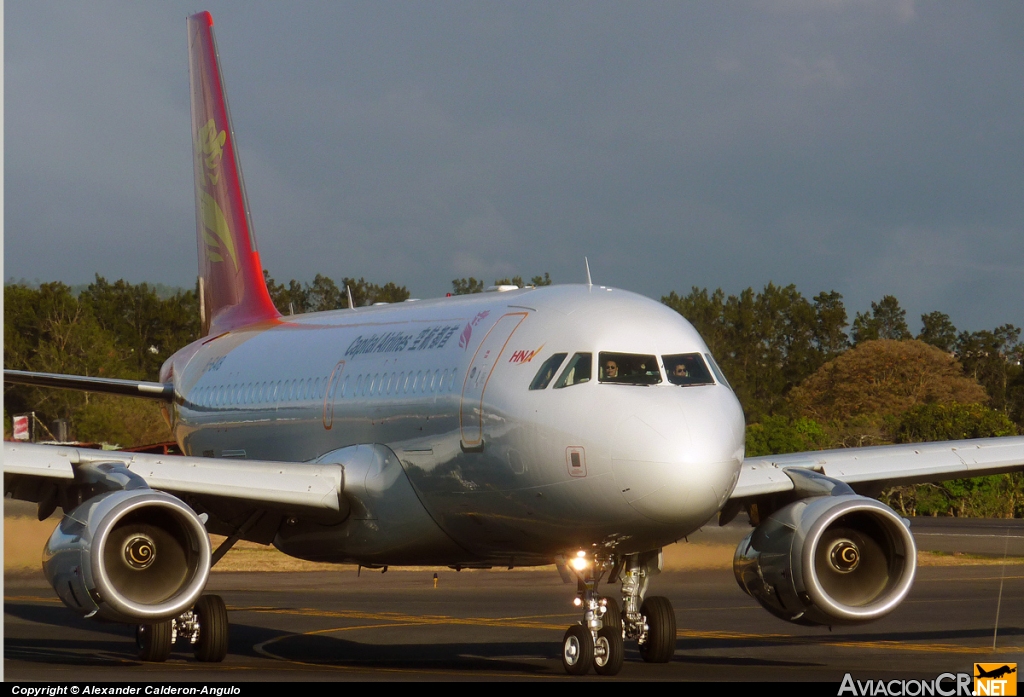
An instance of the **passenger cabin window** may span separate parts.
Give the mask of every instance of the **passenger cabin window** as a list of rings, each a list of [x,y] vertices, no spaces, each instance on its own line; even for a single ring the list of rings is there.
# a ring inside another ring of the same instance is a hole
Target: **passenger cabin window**
[[[700,353],[690,353],[687,354],[663,355],[663,359],[667,376],[670,383],[683,386],[714,384],[711,374]]]
[[[590,381],[592,370],[592,353],[575,353],[567,365],[554,385],[554,389],[562,388]]]
[[[567,353],[556,353],[546,360],[541,366],[529,387],[530,390],[541,390],[546,389],[555,375],[558,369],[567,356]]]
[[[655,355],[602,352],[599,355],[599,381],[603,383],[614,383],[636,385],[654,385],[662,382],[661,375]]]

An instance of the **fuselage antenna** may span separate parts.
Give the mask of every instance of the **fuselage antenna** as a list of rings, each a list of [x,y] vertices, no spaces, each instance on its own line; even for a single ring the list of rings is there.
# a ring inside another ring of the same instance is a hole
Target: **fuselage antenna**
[[[355,309],[355,304],[354,306],[353,298],[350,286],[346,284],[346,292],[348,301],[349,309]]]
[[[592,287],[592,281],[590,269],[589,264],[587,257],[585,257],[585,262],[587,282],[588,287]]]

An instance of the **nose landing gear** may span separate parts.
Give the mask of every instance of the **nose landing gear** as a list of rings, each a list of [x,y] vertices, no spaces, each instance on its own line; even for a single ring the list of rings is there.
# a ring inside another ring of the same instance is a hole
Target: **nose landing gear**
[[[622,623],[617,604],[614,599],[601,597],[597,591],[598,583],[608,569],[614,565],[611,558],[588,558],[582,550],[566,564],[577,577],[577,595],[573,603],[584,610],[583,622],[569,627],[563,639],[562,662],[566,672],[572,675],[585,675],[592,667],[599,675],[615,675],[621,670],[623,659]]]
[[[661,595],[644,598],[650,575],[661,571],[660,551],[651,553],[590,559],[581,551],[566,564],[577,577],[577,596],[573,603],[584,610],[583,622],[568,628],[563,639],[562,662],[567,674],[584,675],[593,667],[597,674],[610,676],[618,674],[623,666],[625,639],[635,639],[641,656],[645,662],[662,663],[670,661],[674,655],[676,634],[675,616],[670,601]],[[609,582],[621,581],[623,608],[621,612],[615,599],[599,596],[598,583],[610,568]]]

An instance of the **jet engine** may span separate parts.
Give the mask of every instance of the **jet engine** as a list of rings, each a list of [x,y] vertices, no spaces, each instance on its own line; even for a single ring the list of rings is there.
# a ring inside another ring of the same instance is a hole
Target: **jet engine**
[[[99,615],[107,619],[132,623],[153,623],[174,617],[189,609],[197,601],[207,582],[211,559],[209,538],[203,524],[189,506],[173,496],[147,488],[106,492],[88,500],[64,516],[45,546],[43,565],[45,575],[65,604],[86,616]]]
[[[881,618],[896,608],[909,592],[916,572],[916,545],[903,519],[889,508],[873,499],[853,494],[846,485],[840,485],[848,494],[813,497],[799,500],[773,513],[741,542],[734,557],[734,573],[741,588],[757,600],[772,614],[791,622],[808,625],[857,624]]]

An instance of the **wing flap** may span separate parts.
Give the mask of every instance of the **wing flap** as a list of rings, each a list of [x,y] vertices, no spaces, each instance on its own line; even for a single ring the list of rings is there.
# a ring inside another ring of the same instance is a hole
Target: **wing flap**
[[[82,449],[72,447],[7,443],[4,450],[4,475],[22,475],[62,479],[74,479],[74,466],[90,462],[122,462],[132,472],[142,477],[151,488],[172,492],[237,499],[284,508],[294,507],[343,513],[347,504],[342,495],[344,475],[342,466],[335,464],[317,464],[246,460],[234,460]]]
[[[868,484],[887,486],[981,476],[1024,470],[1024,437],[995,438],[829,450],[750,458],[745,458],[737,484],[730,498],[736,499],[787,491],[793,488],[793,484],[783,471],[789,467],[809,468],[851,485]]]

